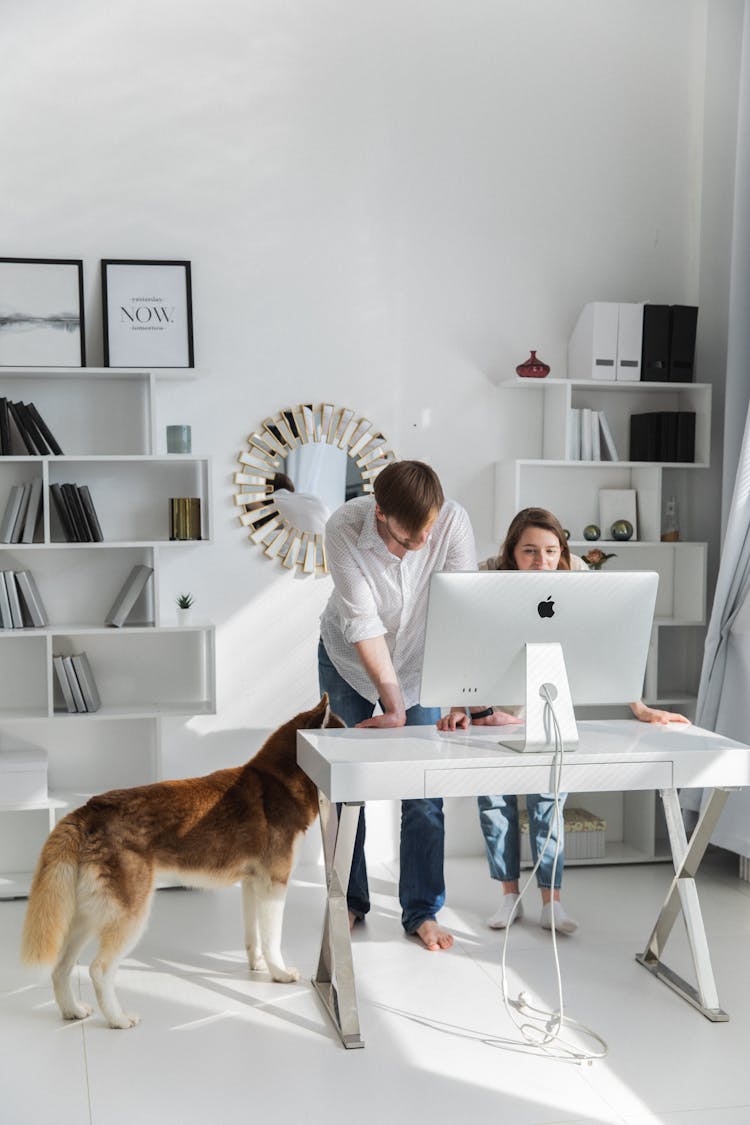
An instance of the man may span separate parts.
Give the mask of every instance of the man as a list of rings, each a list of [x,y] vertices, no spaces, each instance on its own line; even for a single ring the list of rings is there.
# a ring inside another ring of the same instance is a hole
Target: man
[[[431,467],[419,461],[399,461],[386,466],[374,481],[374,495],[353,499],[334,512],[326,527],[326,554],[335,587],[321,618],[319,673],[321,691],[327,691],[334,711],[351,727],[393,727],[437,724],[441,710],[418,706],[429,582],[435,571],[470,571],[476,569],[474,537],[466,512],[457,503],[445,499],[439,479]],[[402,801],[399,894],[405,931],[418,936],[429,950],[448,949],[454,938],[438,924],[436,916],[445,899],[443,868],[444,830],[441,798]],[[350,926],[363,918],[370,908],[364,849],[364,808],[359,817],[348,895]],[[381,704],[382,714],[373,717],[376,702]]]

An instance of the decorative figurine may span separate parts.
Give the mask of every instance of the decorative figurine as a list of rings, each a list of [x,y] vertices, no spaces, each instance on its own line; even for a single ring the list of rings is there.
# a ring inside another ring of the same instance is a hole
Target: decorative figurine
[[[589,551],[586,555],[580,556],[590,569],[599,570],[611,557],[618,557],[613,553],[606,553],[597,547]]]
[[[543,378],[550,374],[550,367],[536,356],[536,350],[531,350],[529,359],[516,367],[517,376],[531,378]]]
[[[593,523],[586,526],[583,530],[583,536],[586,541],[594,541],[600,538],[601,532],[599,526]]]
[[[629,520],[623,519],[618,519],[611,526],[611,535],[613,540],[618,541],[627,541],[631,539],[633,534],[633,527]]]

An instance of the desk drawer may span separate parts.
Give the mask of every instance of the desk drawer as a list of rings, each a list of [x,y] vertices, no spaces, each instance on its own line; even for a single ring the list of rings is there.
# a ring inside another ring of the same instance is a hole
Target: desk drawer
[[[522,764],[498,767],[489,766],[448,769],[444,768],[426,769],[425,774],[425,797],[470,796],[485,794],[520,794],[550,791],[554,789],[550,764],[533,764],[527,755]],[[672,761],[605,762],[577,762],[567,757],[563,765],[561,790],[575,792],[606,792],[622,790],[654,790],[674,787]]]

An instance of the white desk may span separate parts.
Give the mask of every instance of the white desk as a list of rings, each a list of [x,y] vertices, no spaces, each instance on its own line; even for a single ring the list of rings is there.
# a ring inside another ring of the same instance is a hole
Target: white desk
[[[463,734],[443,735],[433,727],[405,727],[394,730],[340,729],[298,731],[298,763],[318,787],[327,884],[327,907],[318,969],[313,981],[346,1048],[364,1046],[360,1031],[346,897],[359,806],[365,801],[507,793],[525,794],[551,791],[552,753],[522,754],[498,747],[501,728],[478,728]],[[637,954],[637,961],[713,1021],[729,1019],[719,1004],[695,882],[695,875],[730,790],[750,785],[750,747],[695,727],[650,725],[630,720],[579,722],[580,748],[565,755],[562,786],[567,791],[659,790],[664,805],[675,874],[643,954]],[[660,958],[678,915],[685,919],[697,984],[696,988],[675,974]],[[685,832],[676,790],[696,786],[713,792],[688,842]]]

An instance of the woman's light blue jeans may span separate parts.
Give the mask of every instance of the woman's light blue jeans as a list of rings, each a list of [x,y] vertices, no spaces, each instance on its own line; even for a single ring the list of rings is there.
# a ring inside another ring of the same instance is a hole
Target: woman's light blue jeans
[[[444,870],[444,829],[442,798],[403,800],[401,813],[399,897],[402,909],[402,923],[407,933],[414,933],[424,920],[434,918],[445,902]],[[350,727],[372,716],[376,705],[363,697],[344,680],[333,665],[321,640],[318,651],[318,662],[320,690],[328,693],[332,710]],[[364,850],[365,834],[364,806],[360,811],[347,896],[349,909],[360,918],[370,910],[369,890]],[[440,717],[440,709],[415,705],[406,711],[406,725],[435,725]]]
[[[518,881],[520,874],[520,835],[517,797],[513,795],[478,796],[479,816],[484,837],[491,877],[504,882]],[[554,794],[527,794],[526,800],[529,817],[529,830],[532,860],[535,865],[540,854],[542,859],[536,874],[537,883],[540,888],[551,889],[554,858],[557,836],[553,813],[555,806]],[[563,808],[567,794],[562,792],[559,796],[560,822],[560,849],[555,870],[554,888],[560,889],[564,863]],[[545,841],[552,821],[552,831],[545,849]]]

